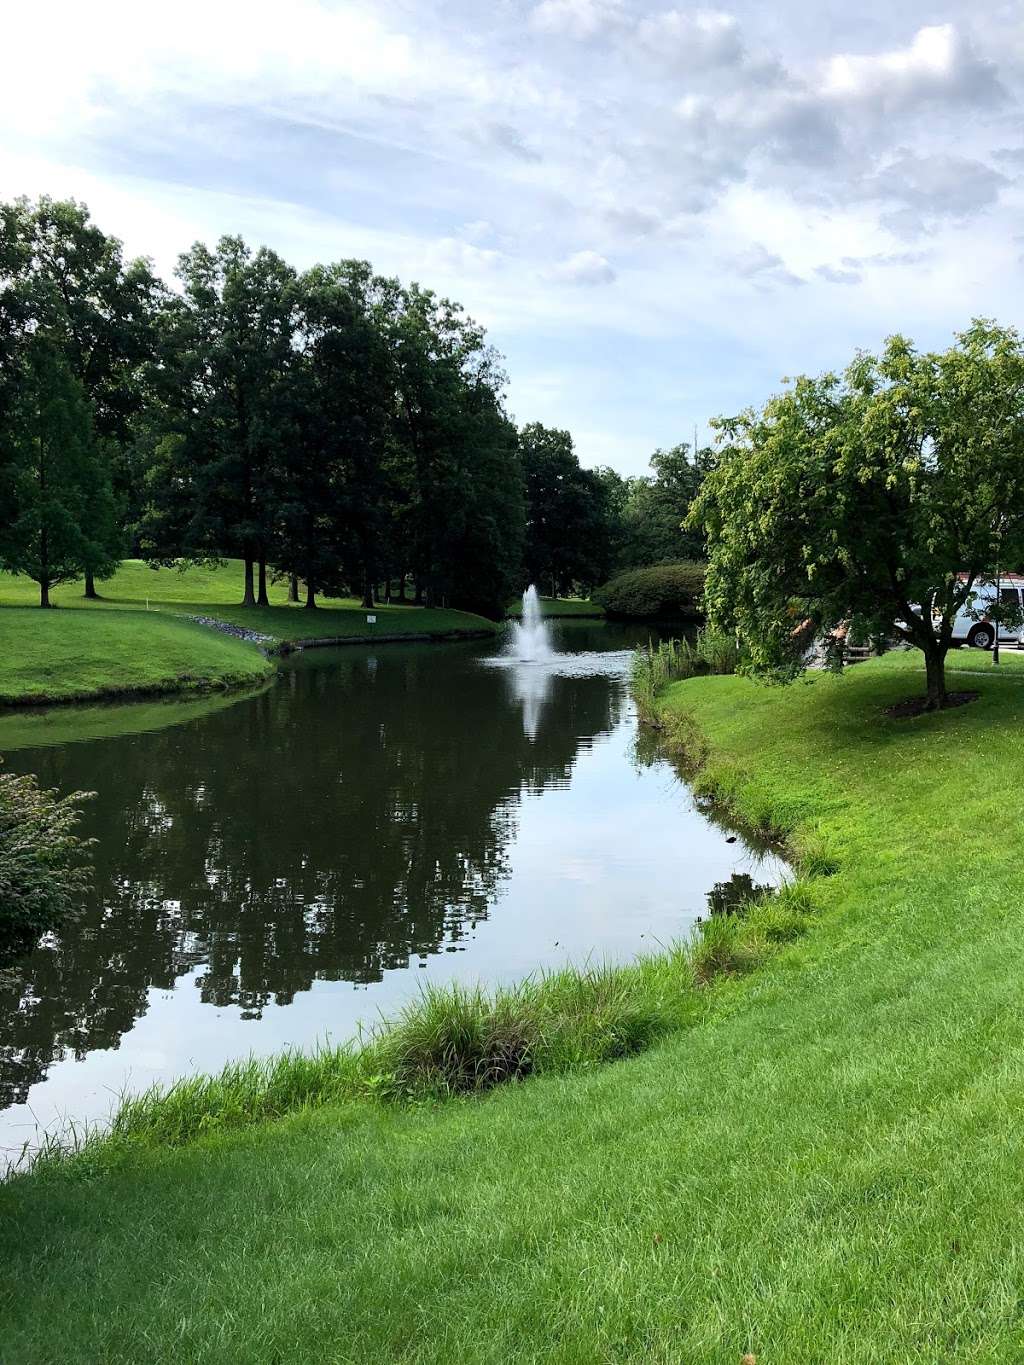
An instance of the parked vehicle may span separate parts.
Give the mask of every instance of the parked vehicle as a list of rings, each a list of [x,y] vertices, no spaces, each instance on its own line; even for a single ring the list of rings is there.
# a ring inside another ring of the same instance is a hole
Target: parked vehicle
[[[992,582],[975,584],[972,603],[965,606],[958,614],[954,622],[952,639],[954,645],[964,644],[981,649],[993,649],[996,635],[996,623],[990,619],[987,609],[995,602],[996,586]],[[1024,576],[1008,573],[1000,576],[999,591],[1003,604],[1019,612],[1024,584]],[[1024,625],[1007,623],[999,625],[999,642],[1024,644]],[[1020,622],[1021,618],[1019,614],[1015,621]]]

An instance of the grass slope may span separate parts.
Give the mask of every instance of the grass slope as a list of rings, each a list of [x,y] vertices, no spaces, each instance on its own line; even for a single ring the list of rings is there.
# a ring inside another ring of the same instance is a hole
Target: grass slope
[[[593,619],[602,619],[605,615],[604,608],[589,599],[540,597],[541,615],[547,617]],[[522,615],[522,603],[519,598],[509,604],[506,616],[511,619],[519,619]]]
[[[139,696],[163,691],[238,686],[259,682],[273,672],[273,666],[254,646],[182,619],[145,612],[89,612],[0,610],[0,704],[62,702],[107,696]]]
[[[270,607],[240,607],[243,584],[241,561],[229,560],[217,567],[154,570],[139,560],[125,560],[114,577],[97,585],[102,600],[91,602],[83,599],[81,582],[62,585],[50,594],[57,605],[88,610],[133,609],[149,606],[165,614],[205,615],[271,636],[271,645],[324,638],[383,637],[422,634],[452,636],[491,633],[495,624],[473,614],[442,608],[419,608],[409,605],[382,605],[373,609],[377,624],[368,626],[366,610],[354,599],[319,599],[316,612],[288,602],[286,583],[269,584]],[[0,573],[0,605],[34,605],[38,600],[38,587],[26,578]]]
[[[955,660],[982,699],[938,716],[891,722],[882,708],[924,685],[914,655],[895,655],[782,689],[761,689],[740,678],[699,678],[674,686],[665,699],[667,722],[707,744],[702,780],[758,825],[787,827],[808,868],[835,872],[811,881],[821,912],[810,932],[755,974],[714,986],[702,1020],[624,1063],[498,1088],[487,1100],[406,1106],[345,1103],[177,1147],[140,1147],[108,1164],[98,1158],[43,1171],[0,1188],[0,1331],[5,1361],[556,1361],[735,1362],[747,1350],[768,1361],[919,1362],[1016,1360],[1024,1340],[1024,1248],[1017,1225],[1022,1194],[1024,1054],[1021,809],[1016,776],[1024,759],[1024,679],[1016,659],[1000,674],[971,654]]]

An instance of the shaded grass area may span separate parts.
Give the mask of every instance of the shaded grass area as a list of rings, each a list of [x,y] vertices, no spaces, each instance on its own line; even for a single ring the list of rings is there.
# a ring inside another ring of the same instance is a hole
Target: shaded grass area
[[[38,704],[104,697],[137,697],[159,692],[236,687],[256,684],[273,673],[273,665],[252,645],[178,618],[143,612],[93,612],[0,610],[0,704]]]
[[[101,600],[88,602],[82,595],[82,582],[63,584],[50,594],[57,605],[91,611],[148,608],[162,614],[207,616],[269,636],[269,647],[318,639],[376,638],[412,635],[451,637],[491,633],[498,627],[482,617],[448,608],[420,608],[409,605],[379,605],[369,613],[377,618],[375,625],[367,624],[367,611],[354,599],[319,598],[317,611],[287,602],[287,583],[268,584],[269,607],[242,607],[243,572],[240,560],[228,560],[217,566],[153,569],[140,560],[125,560],[112,578],[97,585]],[[0,572],[0,605],[32,606],[38,602],[37,586],[27,579]]]
[[[605,617],[604,608],[590,599],[540,597],[540,603],[542,616],[549,617],[591,619],[600,619]],[[506,615],[511,619],[519,619],[522,615],[522,601],[518,598],[509,604]]]
[[[787,829],[806,866],[834,872],[806,887],[819,912],[801,937],[780,925],[777,946],[754,973],[734,969],[698,995],[701,1025],[669,1029],[617,1066],[573,1066],[493,1089],[482,1102],[377,1104],[351,1099],[295,1109],[275,1124],[219,1129],[175,1147],[158,1134],[105,1158],[55,1166],[0,1189],[0,1332],[6,1359],[146,1361],[593,1361],[722,1362],[753,1351],[760,1361],[924,1362],[1014,1360],[1024,1334],[1024,1252],[1014,1216],[1022,1195],[1024,1055],[1021,810],[1012,785],[1024,754],[1024,673],[964,654],[981,700],[954,711],[902,721],[885,719],[884,707],[924,686],[915,655],[895,655],[778,690],[730,676],[678,682],[664,697],[662,721],[703,757],[700,785],[728,800],[750,825]],[[728,948],[713,936],[740,933],[719,921],[701,940],[708,955]]]

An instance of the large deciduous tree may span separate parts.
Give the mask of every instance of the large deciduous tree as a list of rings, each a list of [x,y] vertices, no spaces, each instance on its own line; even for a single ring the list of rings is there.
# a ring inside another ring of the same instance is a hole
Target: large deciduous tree
[[[177,272],[184,291],[179,305],[168,310],[161,358],[163,429],[156,445],[146,545],[147,556],[159,560],[177,557],[200,559],[235,553],[245,562],[244,605],[266,604],[266,566],[273,553],[279,525],[276,500],[294,417],[288,393],[296,360],[297,285],[295,272],[275,253],[263,247],[253,254],[239,237],[225,236],[212,250],[199,242],[180,258]],[[259,569],[258,597],[253,575]]]
[[[946,701],[945,662],[955,617],[1000,562],[1019,563],[1024,553],[1024,347],[1018,332],[978,320],[944,353],[919,353],[904,337],[891,337],[880,357],[859,354],[843,374],[799,379],[764,407],[718,423],[725,444],[688,520],[708,534],[709,556],[705,603],[713,624],[739,632],[757,672],[790,678],[803,666],[808,644],[816,635],[828,648],[838,626],[868,634],[896,634],[925,654],[928,709],[941,708]]]
[[[94,578],[114,570],[124,547],[124,512],[130,499],[132,424],[142,408],[141,372],[153,354],[155,312],[162,290],[146,260],[124,261],[121,244],[92,223],[85,205],[42,197],[36,204],[23,199],[0,205],[0,350],[15,374],[18,356],[43,341],[60,354],[59,366],[77,385],[88,409],[92,472],[82,512],[80,572],[84,573],[86,596],[95,596]],[[29,373],[38,373],[38,357],[23,364]],[[75,460],[80,465],[85,453],[80,441]],[[3,398],[0,394],[0,430],[3,424]]]
[[[570,432],[531,422],[520,431],[520,454],[526,486],[527,516],[524,567],[526,578],[557,595],[570,591],[575,583],[587,588],[604,579],[611,569],[615,542],[612,522],[614,489],[606,473],[581,468]]]

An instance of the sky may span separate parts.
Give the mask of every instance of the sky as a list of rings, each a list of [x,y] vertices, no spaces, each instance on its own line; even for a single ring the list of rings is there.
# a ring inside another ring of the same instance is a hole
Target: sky
[[[98,223],[171,278],[179,251],[231,231],[276,249],[297,267],[353,256],[461,301],[507,359],[509,413],[571,430],[583,462],[640,474],[654,449],[709,436],[709,419],[761,403],[791,375],[835,368],[899,330],[926,347],[943,346],[975,315],[1019,323],[1024,295],[1024,0],[942,4],[932,0],[745,0],[722,9],[653,0],[336,0],[36,0],[6,13],[4,79],[0,84],[0,198],[43,193],[84,199]]]

